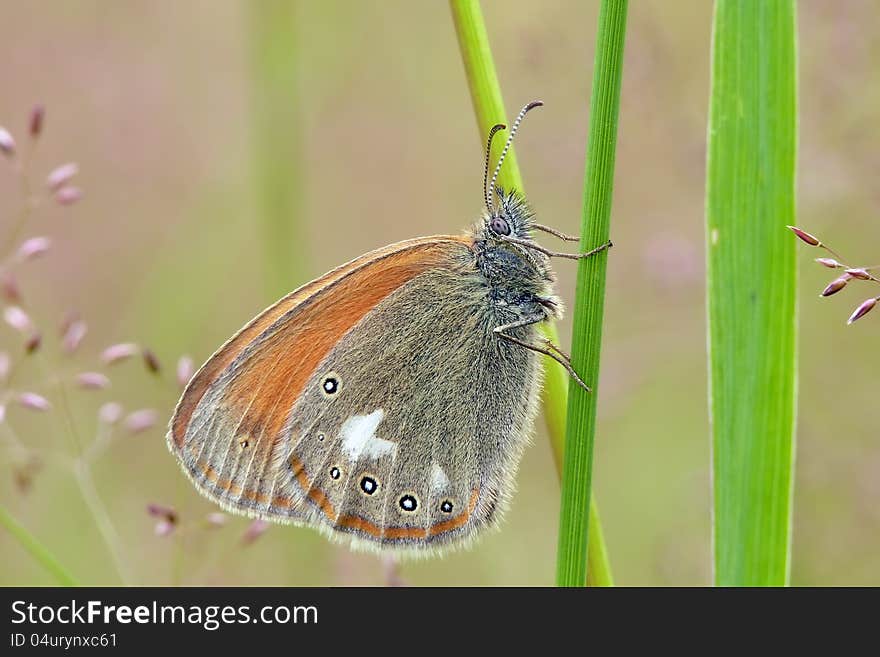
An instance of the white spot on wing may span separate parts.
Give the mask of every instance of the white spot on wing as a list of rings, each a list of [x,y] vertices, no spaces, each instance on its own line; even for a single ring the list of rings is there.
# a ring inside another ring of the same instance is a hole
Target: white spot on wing
[[[397,443],[379,438],[375,434],[377,428],[384,418],[384,412],[381,408],[368,415],[356,415],[348,418],[343,425],[341,431],[342,450],[348,457],[350,461],[355,461],[362,456],[377,458],[396,451]]]
[[[442,489],[449,485],[449,481],[448,477],[442,468],[436,463],[432,464],[431,481],[431,485],[432,489],[437,490]]]

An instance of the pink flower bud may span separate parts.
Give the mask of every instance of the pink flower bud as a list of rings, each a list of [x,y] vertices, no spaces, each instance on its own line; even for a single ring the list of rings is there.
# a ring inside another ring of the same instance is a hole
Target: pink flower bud
[[[871,280],[872,276],[865,269],[861,268],[853,268],[845,270],[847,274],[853,278],[861,280]]]
[[[0,149],[6,156],[10,157],[14,156],[16,149],[16,144],[14,139],[10,133],[4,128],[0,126]]]
[[[62,338],[62,343],[64,351],[69,354],[74,352],[78,347],[86,335],[87,330],[87,326],[83,320],[74,320],[69,323],[64,331]]]
[[[48,237],[34,237],[23,242],[19,247],[17,253],[18,259],[25,260],[33,259],[42,255],[50,249],[51,241]]]
[[[77,375],[76,378],[77,385],[85,389],[105,389],[110,385],[110,381],[108,377],[101,373],[97,372],[84,372]]]
[[[792,226],[787,226],[795,235],[803,241],[811,246],[820,246],[821,242],[817,238],[810,234],[796,227]]]
[[[830,258],[816,258],[815,261],[820,264],[826,267],[834,269],[843,267],[843,265],[835,260]]]
[[[106,364],[113,364],[136,355],[139,351],[138,345],[131,343],[119,343],[106,348],[101,354],[100,359]]]
[[[8,272],[6,272],[0,281],[0,288],[2,288],[2,296],[9,302],[15,304],[20,304],[22,301],[22,296],[15,276]]]
[[[55,200],[61,205],[71,205],[82,199],[82,192],[80,188],[73,186],[64,186],[57,190],[55,194]]]
[[[269,523],[262,519],[255,519],[250,524],[242,536],[242,545],[250,545],[260,537],[269,527]]]
[[[192,377],[194,373],[194,364],[192,358],[185,355],[178,360],[176,374],[178,383],[181,388],[185,387]]]
[[[0,405],[0,423],[1,423],[5,420],[6,410],[6,406],[1,404]]]
[[[79,313],[75,311],[68,311],[65,315],[59,326],[59,335],[63,336],[68,330],[72,324],[80,319]]]
[[[5,381],[10,371],[11,365],[11,361],[8,353],[4,352],[0,352],[0,381]]]
[[[225,513],[218,512],[209,513],[206,517],[206,521],[209,526],[214,527],[221,527],[226,524],[228,519]]]
[[[118,402],[107,402],[100,407],[98,415],[100,422],[107,425],[114,425],[122,418],[123,412],[123,407]]]
[[[29,332],[33,327],[32,323],[28,315],[18,306],[7,306],[4,311],[4,319],[11,327],[21,332]]]
[[[141,409],[131,413],[125,418],[124,423],[125,427],[130,433],[134,434],[142,432],[154,426],[158,420],[158,413],[152,409]]]
[[[173,533],[175,526],[174,524],[169,522],[166,520],[161,520],[155,524],[154,531],[157,537],[166,537]]]
[[[154,504],[150,504],[147,508],[148,514],[159,519],[154,529],[156,535],[162,537],[170,535],[174,530],[178,522],[178,516],[175,510],[165,506]]]
[[[161,518],[173,523],[177,523],[178,517],[177,513],[173,508],[163,505],[151,503],[147,505],[147,513],[154,517]]]
[[[855,310],[846,323],[850,325],[871,311],[880,300],[880,297],[876,298],[872,298],[865,301]]]
[[[47,186],[49,190],[54,191],[58,190],[67,183],[79,172],[79,168],[76,163],[70,162],[59,166],[54,169],[47,178]]]
[[[29,132],[32,137],[36,138],[41,133],[45,114],[45,107],[41,104],[36,104],[31,111],[29,119]]]
[[[827,286],[822,292],[820,296],[827,297],[837,293],[844,288],[851,277],[847,274],[843,274],[843,275],[834,280],[830,283]]]
[[[25,392],[18,395],[17,401],[22,407],[38,411],[48,411],[51,407],[51,405],[47,399],[35,393],[29,392]]]

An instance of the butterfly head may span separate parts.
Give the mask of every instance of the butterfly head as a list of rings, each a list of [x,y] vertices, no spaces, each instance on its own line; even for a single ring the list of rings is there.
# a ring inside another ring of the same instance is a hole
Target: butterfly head
[[[534,243],[531,236],[533,213],[522,195],[514,190],[506,191],[496,184],[506,158],[518,129],[525,115],[533,109],[543,105],[542,101],[533,101],[524,106],[515,119],[496,165],[490,177],[490,164],[493,140],[496,134],[507,127],[503,124],[496,124],[490,129],[487,140],[484,163],[483,190],[486,212],[478,222],[473,234],[483,272],[493,285],[499,284],[512,289],[531,292],[543,289],[553,278],[544,254],[533,248]]]
[[[531,230],[534,213],[522,195],[515,191],[506,192],[499,187],[497,193],[499,201],[492,210],[484,215],[479,222],[475,232],[478,238],[493,242],[502,242],[507,241],[511,238],[523,240],[531,239]]]
[[[553,282],[554,278],[547,255],[534,248],[538,246],[532,237],[533,213],[525,199],[515,191],[506,192],[498,188],[498,203],[491,211],[480,218],[471,232],[481,271],[492,286],[511,290],[514,297],[521,292],[526,293],[541,294],[547,291],[548,284]]]

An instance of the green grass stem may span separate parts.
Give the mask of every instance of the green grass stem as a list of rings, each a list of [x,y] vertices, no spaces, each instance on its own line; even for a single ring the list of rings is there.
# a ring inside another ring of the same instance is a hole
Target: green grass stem
[[[595,433],[607,258],[607,251],[580,261],[573,314],[572,364],[593,390],[591,394],[573,385],[569,393],[566,431],[566,445],[562,484],[557,567],[557,585],[562,586],[583,586],[587,581],[590,563],[585,559],[590,538],[598,529],[591,526],[594,516],[586,513],[591,503],[592,456]],[[599,12],[590,113],[584,188],[584,202],[580,250],[584,252],[604,243],[609,237],[624,46],[628,0],[602,0]]]
[[[477,0],[451,0],[450,5],[477,121],[479,139],[482,145],[491,126],[500,122],[509,125],[480,4]],[[548,359],[545,363],[545,383],[542,398],[542,408],[557,469],[561,472],[565,442],[566,408],[568,393],[568,375],[560,365]],[[591,536],[589,555],[590,565],[590,585],[609,586],[613,584],[611,569],[595,503],[591,503],[589,515],[595,530]],[[524,190],[515,152],[511,148],[499,177],[499,184],[506,189]],[[546,336],[558,344],[558,335],[554,325],[545,323]],[[581,557],[586,562],[586,554]]]
[[[8,512],[4,507],[0,505],[0,523],[21,546],[55,581],[58,585],[67,586],[76,586],[77,582],[67,570],[49,550]]]

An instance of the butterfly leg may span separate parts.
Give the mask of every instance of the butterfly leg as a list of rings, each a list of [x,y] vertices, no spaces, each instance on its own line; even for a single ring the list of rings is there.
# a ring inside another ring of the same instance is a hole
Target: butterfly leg
[[[552,251],[530,241],[520,239],[515,237],[505,236],[503,240],[532,249],[551,257],[557,257],[578,260],[588,258],[604,251],[613,246],[613,243],[609,240],[603,244],[587,252],[574,254]]]
[[[613,247],[612,241],[610,239],[601,245],[585,253],[571,254],[567,257],[572,257],[576,259],[584,259],[600,253]]]
[[[533,228],[553,235],[564,241],[569,241],[576,242],[580,241],[580,237],[569,235],[549,226],[536,223],[532,223]]]
[[[550,339],[544,338],[543,341],[547,347],[555,352],[561,356],[561,357],[569,362],[571,361],[571,357],[564,351],[559,347],[554,344]]]
[[[546,319],[545,315],[533,315],[511,323],[494,328],[493,330],[499,337],[524,348],[548,356],[563,366],[573,379],[587,392],[592,392],[591,388],[587,385],[577,373],[571,364],[569,356],[549,340],[545,339],[544,341],[548,348],[530,344],[504,332],[509,330],[537,323]]]

